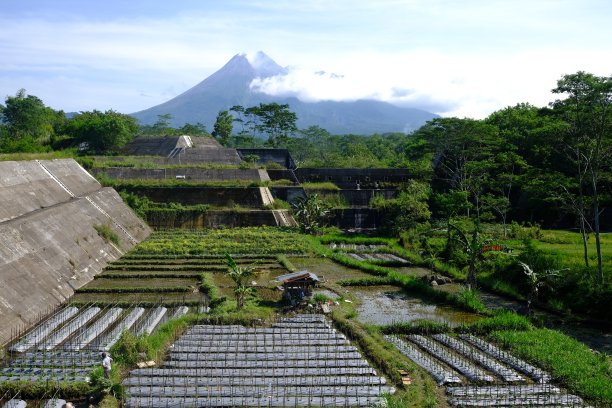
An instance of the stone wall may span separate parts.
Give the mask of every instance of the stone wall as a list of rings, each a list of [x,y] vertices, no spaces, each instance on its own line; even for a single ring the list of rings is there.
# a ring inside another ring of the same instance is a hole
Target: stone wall
[[[150,234],[150,228],[130,210],[112,188],[103,188],[72,159],[50,161],[0,162],[0,205],[1,211],[0,234],[0,323],[0,344],[7,343],[13,333],[30,325],[43,313],[65,301],[79,288],[91,280],[108,262],[116,259]],[[107,241],[98,234],[94,226],[108,226],[119,238],[119,245]]]

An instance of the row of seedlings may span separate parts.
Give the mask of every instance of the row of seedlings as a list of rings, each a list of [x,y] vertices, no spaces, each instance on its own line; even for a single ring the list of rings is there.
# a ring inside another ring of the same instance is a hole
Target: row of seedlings
[[[397,336],[386,336],[387,340],[392,343],[404,354],[432,375],[438,383],[446,385],[450,404],[459,407],[509,407],[522,406],[563,407],[581,407],[585,405],[582,399],[550,383],[550,375],[538,368],[516,357],[488,342],[470,334],[460,334],[458,339],[443,333],[430,336],[417,335]]]
[[[174,343],[163,368],[134,369],[123,383],[128,396],[125,402],[127,407],[201,406],[372,406],[380,402],[382,394],[394,392],[343,335],[335,331],[321,315],[299,315],[279,322],[269,327],[247,327],[232,325],[195,325]]]
[[[86,305],[80,308],[73,306],[67,306],[40,323],[8,347],[8,365],[0,369],[0,382],[21,380],[30,381],[56,381],[69,382],[86,381],[92,369],[100,363],[100,352],[109,350],[119,339],[124,330],[130,330],[136,333],[150,333],[163,321],[158,309],[145,309],[141,307],[121,308],[114,305],[103,307],[92,305]],[[168,313],[164,312],[167,318],[180,316],[189,310],[185,307],[179,307]]]

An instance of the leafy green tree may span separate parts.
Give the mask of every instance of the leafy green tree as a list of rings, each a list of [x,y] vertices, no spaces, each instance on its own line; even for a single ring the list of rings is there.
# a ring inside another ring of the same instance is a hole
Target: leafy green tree
[[[306,200],[301,198],[292,204],[294,214],[302,232],[315,235],[321,231],[321,225],[325,216],[329,213],[329,209],[325,207],[322,201],[317,194],[310,194]]]
[[[133,139],[139,129],[136,121],[133,117],[110,110],[103,112],[95,110],[90,112],[82,112],[70,120],[66,127],[66,132],[74,137],[78,142],[82,144],[85,150],[101,153],[107,152],[116,152],[127,143]]]
[[[432,197],[432,205],[438,218],[439,217],[444,220],[446,228],[446,243],[444,251],[444,255],[447,260],[451,260],[453,249],[452,230],[451,223],[453,219],[460,214],[466,212],[468,206],[470,205],[467,199],[467,193],[463,192],[457,192],[452,190],[446,193],[435,193]]]
[[[549,269],[538,271],[535,270],[524,262],[518,261],[522,268],[527,278],[530,291],[526,302],[527,314],[531,314],[533,304],[537,299],[540,289],[547,284],[554,278],[558,276],[561,270],[557,270]]]
[[[402,189],[399,193],[397,198],[387,200],[380,196],[376,196],[370,201],[370,206],[377,209],[382,213],[383,225],[383,229],[387,232],[397,236],[400,232],[415,228],[418,224],[427,222],[431,215],[428,204],[428,200],[431,194],[431,190],[428,184],[411,180]]]
[[[6,125],[6,134],[14,141],[26,138],[30,138],[36,143],[49,143],[55,134],[55,127],[65,119],[65,115],[62,111],[57,112],[50,108],[45,106],[42,100],[35,96],[31,95],[27,95],[25,89],[20,89],[15,96],[8,96],[5,101],[5,105],[2,109],[1,121]]]
[[[611,171],[610,160],[612,156],[612,76],[600,77],[580,71],[574,74],[566,75],[558,81],[553,93],[567,95],[564,99],[557,100],[551,104],[554,111],[559,113],[568,126],[567,131],[564,135],[565,143],[571,153],[569,157],[573,158],[580,197],[585,193],[584,183],[588,185],[593,217],[593,227],[595,235],[598,265],[598,280],[601,285],[604,279],[602,265],[601,243],[600,236],[600,206],[599,187],[603,173]]]
[[[166,135],[173,134],[175,130],[171,126],[171,122],[173,117],[170,113],[163,114],[157,115],[157,121],[153,124],[151,129],[153,134],[158,135]]]
[[[208,136],[209,134],[207,130],[205,125],[199,122],[195,124],[185,123],[182,127],[178,128],[178,133],[182,135],[199,136]]]
[[[249,283],[249,279],[253,276],[254,272],[253,267],[245,267],[237,265],[231,254],[226,254],[226,261],[228,266],[227,275],[234,281],[235,285],[234,292],[237,304],[237,309],[242,309],[244,306],[248,297],[253,291],[253,288]]]
[[[473,226],[471,233],[460,226],[455,224],[448,224],[454,233],[453,238],[460,246],[468,258],[468,265],[467,286],[469,291],[476,290],[476,270],[478,262],[483,259],[483,247],[492,242],[492,240],[481,235],[479,222],[477,220]]]
[[[244,109],[244,113],[249,119],[248,123],[254,131],[268,135],[268,145],[275,147],[286,146],[290,135],[297,131],[296,123],[297,119],[297,115],[289,109],[289,104],[268,103],[270,104],[259,103],[259,105]]]
[[[218,112],[214,126],[212,134],[222,145],[227,146],[229,145],[230,138],[233,128],[233,123],[234,119],[230,112],[226,110]]]
[[[427,142],[433,154],[433,166],[435,174],[435,179],[444,183],[447,189],[459,192],[464,192],[475,208],[477,217],[480,217],[480,197],[484,192],[488,177],[494,165],[494,157],[501,144],[497,128],[484,122],[470,119],[446,118],[437,118],[432,120],[415,132],[414,136]]]

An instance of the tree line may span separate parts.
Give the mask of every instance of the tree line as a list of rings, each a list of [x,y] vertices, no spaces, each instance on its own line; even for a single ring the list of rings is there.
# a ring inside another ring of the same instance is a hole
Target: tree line
[[[609,228],[610,216],[606,211],[611,201],[611,159],[610,107],[612,82],[610,78],[579,72],[561,78],[553,92],[560,97],[544,108],[523,103],[494,112],[483,120],[452,118],[436,118],[409,135],[399,133],[367,136],[355,135],[333,135],[318,126],[297,130],[297,117],[288,106],[271,103],[249,107],[235,106],[219,112],[211,133],[222,145],[236,147],[268,146],[288,148],[297,164],[302,167],[403,167],[411,170],[415,180],[428,188],[427,200],[434,217],[442,217],[450,211],[481,219],[495,219],[504,224],[512,220],[543,223],[548,226],[570,226],[575,223],[583,235],[586,249],[587,231],[598,232],[603,222]],[[115,154],[136,135],[209,135],[204,123],[186,124],[179,128],[170,127],[171,115],[159,115],[155,124],[139,126],[134,118],[111,110],[83,112],[68,117],[64,112],[50,109],[37,97],[20,90],[0,105],[0,152],[41,151],[77,146],[80,153]],[[406,200],[413,194],[401,196]]]

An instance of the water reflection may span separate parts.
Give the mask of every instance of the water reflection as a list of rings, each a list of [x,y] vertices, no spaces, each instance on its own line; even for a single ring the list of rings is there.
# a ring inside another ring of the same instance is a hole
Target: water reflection
[[[358,314],[357,319],[364,323],[381,325],[402,322],[410,322],[418,320],[429,320],[447,324],[453,327],[462,324],[468,324],[480,319],[479,315],[454,309],[450,307],[433,304],[428,302],[421,298],[405,293],[399,288],[391,286],[377,286],[366,288],[356,288],[352,290],[361,303],[357,310]]]

